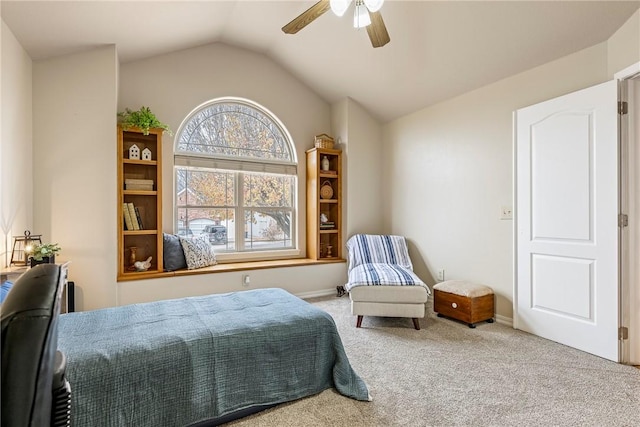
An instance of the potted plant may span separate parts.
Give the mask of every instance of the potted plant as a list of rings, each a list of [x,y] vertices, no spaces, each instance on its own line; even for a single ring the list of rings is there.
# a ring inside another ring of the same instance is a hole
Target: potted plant
[[[33,267],[36,265],[46,263],[55,263],[55,255],[61,251],[60,246],[56,243],[48,243],[46,244],[39,244],[33,247],[30,253],[30,266]]]
[[[118,113],[119,122],[125,130],[132,128],[139,128],[144,135],[149,135],[149,130],[153,128],[160,128],[172,135],[172,133],[169,126],[159,121],[155,115],[150,109],[151,108],[143,106],[137,111],[133,111],[127,108],[122,112]]]

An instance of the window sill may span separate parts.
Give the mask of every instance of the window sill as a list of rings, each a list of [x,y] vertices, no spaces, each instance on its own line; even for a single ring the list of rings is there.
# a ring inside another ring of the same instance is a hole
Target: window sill
[[[190,270],[185,269],[169,272],[155,273],[140,275],[135,275],[124,277],[119,277],[117,281],[126,281],[147,279],[205,274],[210,274],[252,270],[303,266],[328,264],[337,263],[345,263],[345,259],[337,259],[316,260],[304,258],[298,259],[289,259],[279,260],[261,261],[241,262],[217,264],[213,266]]]

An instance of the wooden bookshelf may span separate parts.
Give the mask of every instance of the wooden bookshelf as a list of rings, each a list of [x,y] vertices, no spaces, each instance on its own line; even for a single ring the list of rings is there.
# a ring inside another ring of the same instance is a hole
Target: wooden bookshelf
[[[314,148],[306,151],[307,157],[307,258],[321,260],[338,260],[342,258],[343,249],[342,242],[342,154],[340,150],[320,148]],[[328,199],[322,196],[327,194],[321,189],[325,185],[329,185],[333,193]],[[329,170],[323,170],[322,163],[325,156],[329,164]],[[326,217],[327,222],[323,224],[320,219],[321,215]]]
[[[144,135],[141,131],[134,129],[124,129],[118,125],[118,142],[117,146],[118,172],[117,182],[118,188],[118,280],[130,280],[138,278],[148,278],[163,271],[162,200],[162,129],[152,129],[148,135]],[[128,179],[141,179],[153,181],[153,190],[127,190],[124,182]],[[136,215],[139,229],[129,229],[126,224],[124,209],[124,204],[132,204],[137,210]],[[143,272],[135,271],[132,265],[131,258],[132,247],[136,248],[135,261],[143,261],[152,256],[151,266],[148,270]],[[130,149],[135,144],[141,154],[144,149],[151,150],[151,160],[142,160],[142,153],[140,159],[130,158]]]

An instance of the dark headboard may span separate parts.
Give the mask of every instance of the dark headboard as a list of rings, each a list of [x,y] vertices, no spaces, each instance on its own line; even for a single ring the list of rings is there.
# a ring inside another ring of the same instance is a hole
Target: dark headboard
[[[60,313],[61,296],[66,278],[66,272],[62,266],[54,264],[42,264],[30,269],[17,280],[1,307],[1,413],[1,427],[26,426],[31,425],[46,426],[51,424],[53,374],[60,375],[60,366],[56,366],[56,355],[58,340],[57,324]]]

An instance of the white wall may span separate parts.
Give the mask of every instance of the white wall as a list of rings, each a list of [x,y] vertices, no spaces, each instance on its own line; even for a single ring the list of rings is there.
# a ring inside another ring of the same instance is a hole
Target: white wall
[[[331,133],[331,107],[286,71],[262,55],[220,44],[213,44],[122,65],[118,65],[116,48],[112,46],[35,63],[33,73],[33,162],[35,187],[33,196],[34,226],[46,241],[58,242],[63,250],[57,261],[72,261],[69,278],[75,281],[78,290],[77,309],[85,310],[137,302],[242,289],[240,272],[116,283],[117,248],[116,229],[116,112],[128,107],[136,109],[143,105],[148,106],[175,131],[191,110],[207,100],[226,95],[249,98],[265,106],[282,120],[296,143],[300,171],[299,178],[300,222],[305,219],[305,150],[313,146],[313,134]],[[331,290],[346,281],[346,265],[342,263],[318,266],[257,270],[251,272],[251,288],[279,286],[301,296]],[[172,152],[174,139],[165,134],[164,145],[164,231],[171,232],[173,228]],[[379,144],[379,126],[356,104],[351,109],[354,125],[350,130],[362,144]],[[357,182],[359,173],[368,173],[367,165],[379,162],[379,151],[374,151],[353,168]],[[371,229],[376,228],[375,198],[370,198],[361,211]]]
[[[498,317],[510,322],[512,315],[513,276],[513,221],[499,219],[500,206],[513,204],[512,113],[516,109],[602,82],[607,79],[607,44],[603,43],[406,116],[384,126],[383,151],[385,162],[384,174],[386,207],[384,221],[390,232],[407,236],[414,245],[411,255],[418,275],[432,284],[436,269],[445,269],[445,278],[474,280],[491,286],[496,293]]]
[[[611,76],[627,67],[640,61],[640,10],[638,10],[626,21],[624,25],[619,28],[609,39],[607,43],[608,55],[608,73]]]
[[[313,147],[313,135],[330,132],[330,106],[285,70],[263,55],[217,43],[121,65],[119,112],[126,107],[136,109],[142,105],[149,106],[154,113],[175,132],[189,113],[204,102],[223,96],[232,96],[250,99],[264,106],[281,119],[294,140],[299,166],[299,200],[304,201],[306,150]],[[163,227],[166,232],[173,231],[173,146],[174,138],[165,133],[163,137],[163,181],[165,185]],[[304,220],[306,211],[303,201],[300,206],[299,221]],[[305,247],[304,237],[301,246]]]
[[[148,105],[176,131],[180,122],[193,107],[211,98],[227,95],[247,97],[263,104],[281,118],[296,140],[299,159],[303,165],[303,150],[312,146],[311,135],[325,132],[341,138],[345,155],[345,238],[357,232],[388,232],[407,235],[416,272],[431,285],[436,269],[445,268],[447,279],[464,278],[490,284],[496,291],[498,316],[508,321],[512,318],[513,266],[512,221],[498,220],[501,205],[513,206],[512,112],[518,108],[602,82],[640,56],[638,32],[640,12],[636,12],[609,41],[402,118],[382,127],[353,100],[346,98],[331,105],[329,126],[326,106],[288,73],[261,55],[219,44],[198,48],[124,65],[119,108]],[[120,303],[212,292],[223,292],[241,289],[240,272],[175,279],[161,279],[120,284]],[[252,287],[280,286],[299,294],[310,294],[345,279],[344,264],[330,266],[252,271]],[[171,231],[173,222],[172,197],[165,194],[165,231]],[[290,99],[304,98],[310,105],[303,113]],[[171,159],[173,138],[165,138],[165,159]],[[293,95],[286,98],[284,105],[278,97],[283,88]],[[170,168],[165,168],[165,183],[174,182]],[[188,283],[188,289],[176,288],[175,282]],[[181,76],[184,84],[175,86],[176,76]],[[300,200],[304,200],[304,188],[301,184]]]
[[[484,282],[496,288],[499,315],[510,319],[512,303],[512,222],[497,220],[500,206],[512,203],[511,114],[512,110],[600,82],[637,50],[622,34],[628,32],[632,38],[639,18],[635,15],[610,41],[396,120],[384,126],[381,139],[374,130],[377,124],[359,105],[347,99],[331,107],[289,73],[262,55],[217,43],[122,65],[120,75],[114,46],[33,64],[33,98],[34,196],[33,209],[15,193],[6,205],[25,206],[25,227],[34,211],[32,230],[43,233],[46,240],[57,241],[64,248],[60,260],[72,260],[71,277],[80,288],[79,309],[91,309],[135,301],[241,289],[240,273],[230,273],[121,283],[116,286],[116,208],[115,111],[147,105],[176,131],[182,119],[199,104],[215,97],[230,95],[254,99],[280,117],[294,138],[303,177],[305,149],[312,147],[312,135],[331,132],[347,141],[348,169],[346,212],[347,235],[358,231],[387,232],[407,235],[417,273],[432,284],[431,270],[446,268],[447,278],[466,278]],[[252,271],[252,287],[280,286],[299,294],[308,294],[340,284],[346,279],[346,264]],[[4,23],[2,31],[2,106],[24,103],[20,115],[21,129],[7,136],[2,115],[3,185],[4,189],[4,144],[17,137],[28,143],[28,82],[17,77],[5,84],[5,69],[30,63],[14,40],[8,43]],[[164,147],[165,212],[164,231],[173,231],[171,154],[174,140],[166,136]],[[304,217],[304,180],[299,180],[300,222]],[[4,86],[16,84],[21,92],[6,97]],[[378,157],[374,147],[383,147]],[[382,209],[383,221],[375,214]],[[26,149],[16,156],[28,156]],[[373,196],[382,188],[381,197]]]
[[[10,262],[14,236],[23,236],[24,230],[29,230],[34,234],[39,231],[33,227],[33,216],[32,193],[33,189],[32,168],[32,61],[3,20],[1,30],[1,47],[0,66],[1,80],[0,89],[1,99],[0,114],[1,118],[0,173],[0,268],[5,268]]]
[[[34,63],[33,76],[33,112],[34,228],[43,234],[43,241],[59,243],[63,251],[56,261],[71,261],[69,275],[78,288],[77,302],[79,311],[116,305],[116,289],[115,282],[117,261],[116,222],[117,189],[116,184],[116,150],[117,52],[113,45],[86,52]]]
[[[275,287],[284,289],[293,294],[302,297],[310,297],[330,294],[336,292],[335,286],[344,284],[346,279],[346,266],[343,262],[324,265],[301,266],[284,268],[274,268],[226,273],[204,274],[165,278],[122,282],[118,282],[118,305],[185,297],[246,290],[252,289]],[[250,275],[250,287],[242,287],[242,275]]]
[[[344,142],[348,141],[349,129],[349,104],[351,100],[348,97],[343,99],[331,105],[331,128],[333,133],[331,135],[334,139],[335,144],[334,148],[343,150],[342,163],[342,195],[343,199],[342,210],[342,237],[344,245],[350,235],[349,228],[349,222],[347,217],[349,196],[348,185],[349,187],[349,175],[350,165],[348,168],[347,153]],[[346,246],[343,250],[343,257],[347,258]]]
[[[332,128],[334,132],[334,139],[341,142],[335,147],[343,150],[343,198],[348,202],[343,204],[343,238],[345,242],[352,234],[361,233],[379,234],[384,232],[382,218],[383,205],[382,182],[382,175],[381,171],[384,166],[382,155],[382,125],[375,119],[360,105],[355,101],[349,98],[345,98],[332,105]]]
[[[183,119],[195,108],[206,101],[223,96],[243,97],[258,102],[276,115],[288,129],[295,143],[298,162],[298,188],[299,212],[298,218],[301,248],[305,249],[304,225],[306,214],[305,202],[306,150],[313,147],[313,136],[322,133],[331,134],[331,109],[327,103],[287,71],[263,55],[223,44],[217,43],[123,64],[120,69],[120,88],[118,110],[126,108],[138,109],[142,105],[147,106],[176,132]],[[191,295],[242,290],[241,277],[248,272],[234,272],[119,283],[118,304]],[[342,263],[318,266],[270,269],[251,271],[251,288],[278,286],[299,295],[335,290],[335,286],[344,284],[346,280],[346,265]],[[163,228],[165,232],[173,232],[173,146],[174,138],[165,133],[163,140],[163,176],[165,192],[163,196]]]

